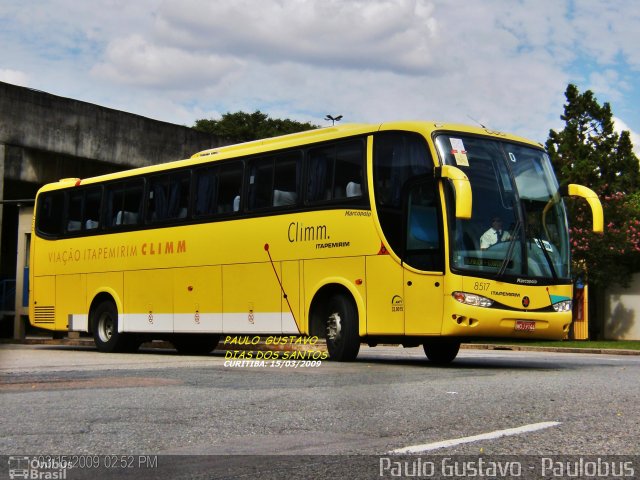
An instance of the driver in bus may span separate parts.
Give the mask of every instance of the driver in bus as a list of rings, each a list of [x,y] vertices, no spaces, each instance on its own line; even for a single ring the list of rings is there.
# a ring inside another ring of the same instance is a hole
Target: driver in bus
[[[496,216],[491,219],[491,226],[480,238],[480,248],[483,250],[488,248],[497,243],[511,240],[511,236],[508,231],[504,230],[503,231],[502,220],[500,217]]]

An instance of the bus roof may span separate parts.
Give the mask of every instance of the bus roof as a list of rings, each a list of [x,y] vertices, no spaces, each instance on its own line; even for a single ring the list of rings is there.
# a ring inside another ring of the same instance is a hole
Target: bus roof
[[[169,165],[173,168],[183,167],[240,156],[264,153],[276,150],[301,146],[358,135],[364,135],[380,131],[402,130],[419,132],[428,138],[436,131],[465,133],[486,136],[528,144],[539,148],[543,146],[531,140],[502,132],[464,124],[444,123],[432,121],[398,121],[379,124],[346,124],[321,128],[275,137],[209,149],[195,153],[188,159],[178,160],[171,162],[136,168],[84,179],[74,178],[66,178],[41,188],[47,190],[88,184],[117,179],[140,174],[165,171]]]
[[[321,128],[291,134],[268,138],[237,144],[210,149],[198,152],[191,156],[192,159],[225,153],[241,154],[268,150],[284,148],[329,140],[346,136],[365,134],[377,130],[377,126],[368,124],[346,124],[344,125]]]
[[[234,155],[255,153],[253,151],[261,151],[284,148],[329,140],[346,136],[370,133],[381,130],[404,130],[417,131],[429,135],[437,130],[462,132],[481,135],[488,135],[534,145],[542,146],[528,139],[489,129],[462,124],[442,123],[431,121],[398,121],[379,124],[347,124],[305,131],[297,133],[204,150],[191,156],[192,159],[221,154],[233,153]]]

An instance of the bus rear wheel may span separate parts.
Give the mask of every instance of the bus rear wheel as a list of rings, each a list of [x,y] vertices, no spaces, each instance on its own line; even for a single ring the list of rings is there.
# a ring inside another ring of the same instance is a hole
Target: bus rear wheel
[[[426,342],[423,345],[424,350],[427,357],[432,363],[439,365],[445,365],[451,363],[456,357],[459,351],[461,342],[444,338],[443,338]]]
[[[328,300],[326,312],[326,341],[330,359],[336,361],[353,361],[357,356],[360,348],[359,327],[358,315],[356,306],[351,298],[343,294],[335,294]]]
[[[171,337],[171,342],[179,353],[183,355],[206,355],[212,352],[219,342],[221,336],[213,334],[176,334]]]
[[[137,350],[139,346],[139,341],[133,336],[118,332],[118,317],[116,305],[111,301],[102,301],[96,308],[92,314],[92,330],[96,346],[99,351],[108,353],[121,352],[133,352]]]

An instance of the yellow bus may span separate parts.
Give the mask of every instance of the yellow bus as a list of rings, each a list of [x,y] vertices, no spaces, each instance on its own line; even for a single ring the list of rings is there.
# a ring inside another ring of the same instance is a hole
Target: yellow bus
[[[131,351],[148,339],[169,339],[181,353],[209,353],[223,335],[308,335],[326,339],[330,359],[341,361],[355,360],[361,344],[392,343],[423,347],[428,358],[440,364],[454,360],[462,340],[485,337],[562,339],[570,327],[572,290],[568,228],[562,194],[584,196],[592,207],[595,230],[602,230],[602,209],[596,195],[586,187],[571,185],[560,191],[547,154],[539,144],[511,135],[468,126],[427,122],[401,122],[376,125],[350,124],[202,151],[189,159],[86,179],[66,179],[44,186],[37,194],[31,248],[30,291],[30,324],[55,331],[91,332],[100,352]]]

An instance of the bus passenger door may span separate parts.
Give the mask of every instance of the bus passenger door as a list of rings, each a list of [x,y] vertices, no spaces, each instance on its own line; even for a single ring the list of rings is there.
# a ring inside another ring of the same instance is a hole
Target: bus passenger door
[[[443,229],[439,205],[438,187],[433,178],[424,177],[409,185],[404,207],[403,224],[403,241],[404,285],[405,335],[441,334],[443,303],[443,285],[444,257],[442,233]]]
[[[405,269],[404,276],[404,299],[405,321],[405,335],[441,334],[443,308],[443,274],[419,273]]]

